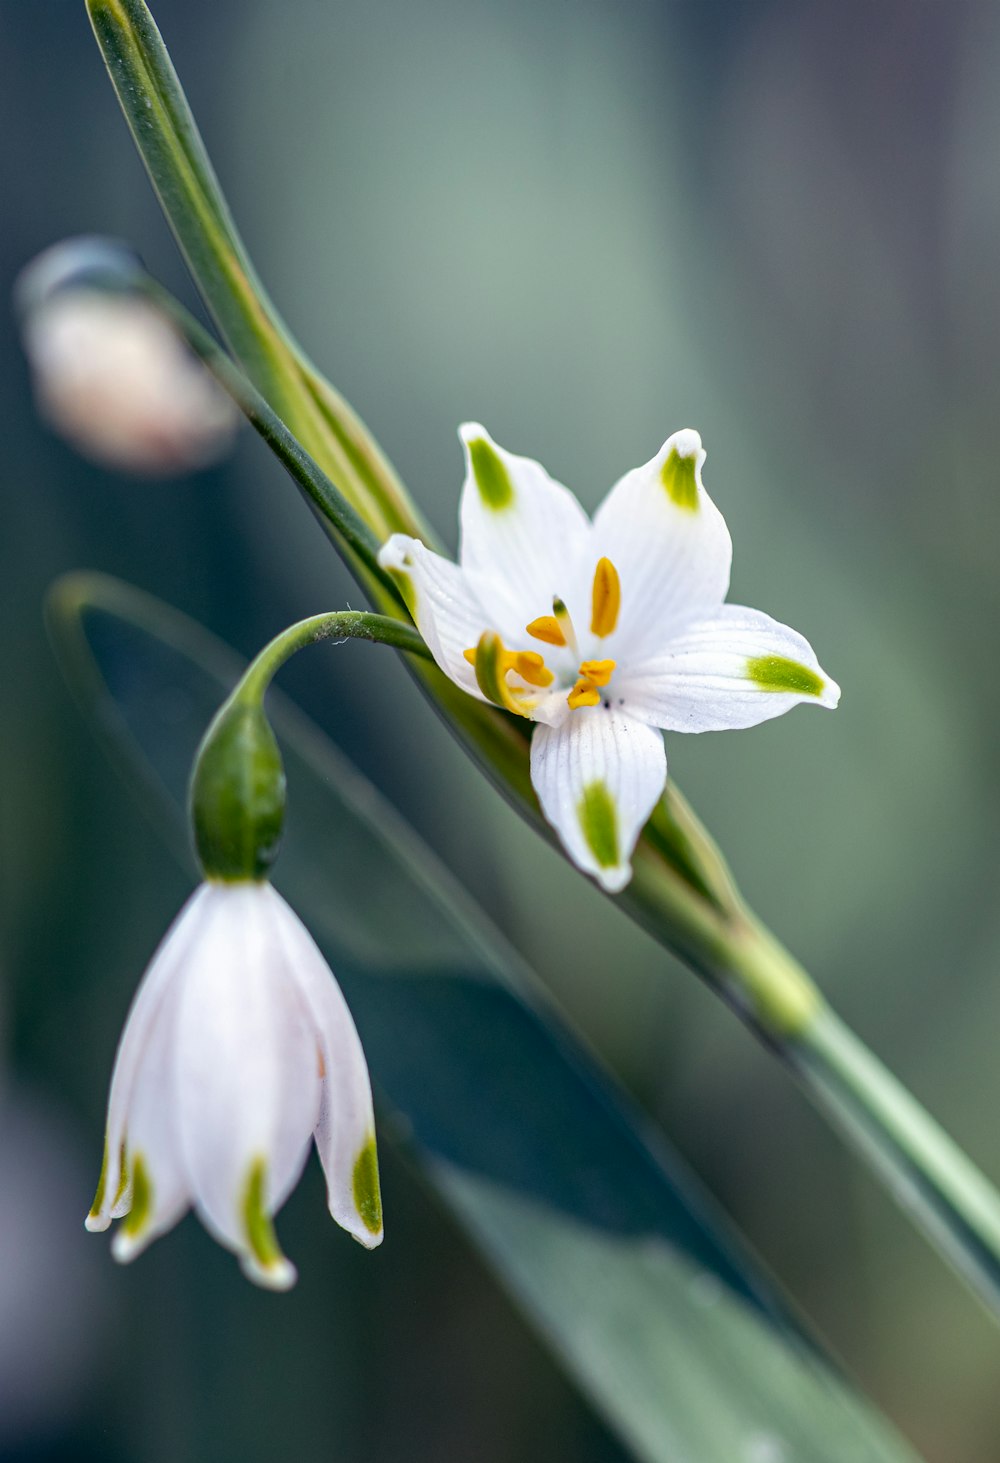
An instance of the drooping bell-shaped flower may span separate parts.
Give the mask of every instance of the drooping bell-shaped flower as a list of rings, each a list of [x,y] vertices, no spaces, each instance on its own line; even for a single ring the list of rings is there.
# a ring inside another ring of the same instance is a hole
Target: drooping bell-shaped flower
[[[297,1183],[314,1137],[326,1177],[330,1212],[366,1248],[381,1243],[382,1229],[372,1101],[366,1062],[351,1015],[331,971],[302,922],[268,882],[248,882],[204,884],[188,901],[156,953],[136,994],[120,1043],[111,1086],[104,1167],[87,1228],[100,1231],[121,1217],[112,1252],[121,1261],[130,1260],[193,1206],[212,1235],[237,1254],[249,1278],[272,1288],[287,1288],[296,1274],[278,1246],[271,1218]]]
[[[531,778],[543,812],[573,861],[612,893],[629,882],[633,847],[666,782],[666,758],[661,730],[695,732],[752,726],[803,702],[834,708],[840,696],[803,636],[758,611],[727,603],[732,548],[725,522],[701,483],[705,453],[697,432],[682,430],[668,439],[651,461],[621,478],[590,520],[574,496],[535,461],[504,451],[478,423],[461,427],[467,467],[460,505],[460,561],[455,565],[406,534],[392,535],[381,551],[380,562],[396,579],[422,635],[441,669],[466,692],[538,723],[531,740]]]
[[[382,1218],[372,1098],[366,1060],[350,1012],[331,970],[304,926],[265,877],[276,854],[284,811],[284,779],[278,747],[257,699],[234,696],[209,729],[196,763],[191,800],[196,846],[207,880],[189,900],[161,944],[139,986],[120,1042],[110,1090],[104,1164],[87,1228],[101,1231],[120,1218],[112,1249],[117,1260],[128,1261],[193,1207],[212,1235],[237,1254],[248,1277],[267,1287],[284,1290],[295,1281],[295,1270],[280,1250],[271,1218],[296,1184],[314,1138],[326,1178],[330,1213],[369,1249],[382,1240]]]

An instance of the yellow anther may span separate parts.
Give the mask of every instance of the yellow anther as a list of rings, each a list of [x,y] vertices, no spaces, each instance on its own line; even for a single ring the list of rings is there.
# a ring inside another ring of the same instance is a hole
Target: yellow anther
[[[464,657],[471,666],[475,667],[477,659],[477,648],[468,648],[463,653]]]
[[[621,600],[620,580],[616,568],[608,558],[602,557],[598,562],[595,571],[592,592],[592,610],[591,631],[597,636],[603,638],[611,634],[617,625]]]
[[[581,662],[579,669],[580,676],[588,680],[597,686],[602,687],[607,685],[616,666],[616,661],[611,659],[595,660]]]
[[[571,710],[587,707],[597,706],[601,700],[600,690],[589,679],[581,678],[574,686],[568,697],[568,705]]]
[[[552,645],[561,647],[566,645],[566,638],[557,618],[553,615],[538,617],[526,626],[526,632],[532,637]]]
[[[553,673],[547,668],[541,655],[531,651],[513,653],[509,655],[509,668],[513,670],[532,686],[545,687],[551,684],[554,678]]]

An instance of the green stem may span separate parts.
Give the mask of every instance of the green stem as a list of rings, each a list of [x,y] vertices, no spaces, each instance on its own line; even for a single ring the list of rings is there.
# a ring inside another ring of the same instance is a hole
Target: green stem
[[[260,703],[278,669],[295,653],[309,645],[325,640],[361,639],[385,645],[430,660],[430,651],[416,629],[393,618],[363,611],[344,610],[324,613],[297,622],[280,633],[261,650],[248,667],[229,700]]]
[[[712,899],[689,897],[657,867],[661,854],[653,841],[637,849],[633,882],[617,899],[658,941],[670,944],[731,1007],[758,1039],[785,1063],[814,1104],[862,1158],[939,1253],[948,1261],[995,1317],[1000,1319],[1000,1196],[996,1188],[905,1087],[828,1006],[806,972],[744,906],[738,895],[724,906]],[[690,813],[693,825],[686,830],[698,849],[710,840]]]
[[[996,1188],[900,1082],[829,1008],[822,1004],[799,1037],[782,1053],[816,1104],[846,1130],[884,1178],[891,1178],[894,1197],[987,1305],[1000,1311],[1000,1197]]]

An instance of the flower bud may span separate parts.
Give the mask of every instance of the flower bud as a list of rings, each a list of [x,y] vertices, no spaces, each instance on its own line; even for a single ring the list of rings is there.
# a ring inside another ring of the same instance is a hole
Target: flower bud
[[[285,804],[285,779],[280,751],[271,728],[258,701],[234,699],[224,705],[208,729],[196,758],[190,789],[190,813],[197,856],[206,879],[222,882],[256,881],[265,878],[276,857],[282,833]]]
[[[32,369],[36,401],[40,415],[87,458],[119,470],[153,477],[183,474],[212,463],[230,448],[237,421],[237,410],[165,315],[134,286],[143,276],[140,262],[121,246],[98,240],[74,240],[54,247],[30,264],[18,281],[15,300],[21,314],[23,342]]]

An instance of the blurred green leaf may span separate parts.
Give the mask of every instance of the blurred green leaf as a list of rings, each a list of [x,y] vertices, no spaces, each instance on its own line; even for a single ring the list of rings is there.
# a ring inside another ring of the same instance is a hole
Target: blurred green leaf
[[[165,214],[209,310],[250,379],[340,489],[384,539],[395,528],[418,529],[422,526],[393,469],[354,412],[304,355],[265,292],[236,227],[166,47],[144,0],[87,0],[90,19],[126,120]]]
[[[646,1126],[561,1020],[520,960],[409,828],[317,729],[276,694],[270,710],[285,753],[289,784],[289,828],[277,880],[323,946],[352,1006],[381,1099],[383,1128],[398,1138],[588,1397],[636,1457],[654,1463],[911,1463],[916,1457],[822,1354],[675,1153]],[[242,668],[236,659],[190,620],[136,590],[99,575],[62,580],[52,598],[52,623],[63,666],[90,720],[175,847],[187,847],[183,811],[189,763],[203,729]]]

